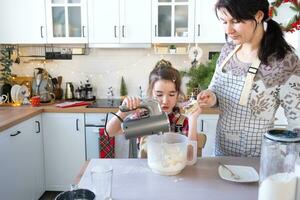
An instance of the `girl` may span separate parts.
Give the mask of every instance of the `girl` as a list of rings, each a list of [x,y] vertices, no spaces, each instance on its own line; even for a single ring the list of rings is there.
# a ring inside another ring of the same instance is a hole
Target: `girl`
[[[171,130],[173,132],[178,132],[188,136],[189,139],[197,141],[197,132],[196,128],[197,118],[200,113],[200,108],[199,108],[193,112],[187,117],[181,114],[180,115],[180,110],[177,106],[177,102],[182,92],[180,88],[181,86],[181,78],[178,70],[172,67],[172,64],[168,61],[164,60],[160,60],[155,67],[151,72],[149,76],[149,84],[147,93],[149,97],[152,97],[159,101],[162,110],[167,113],[169,118]],[[117,117],[113,117],[107,124],[107,131],[110,136],[114,136],[121,133],[121,122]],[[126,105],[130,109],[134,109],[139,107],[141,100],[137,97],[126,97],[121,105]],[[146,137],[144,137],[139,140],[139,157],[146,157]],[[123,119],[128,116],[131,112],[122,112],[119,110],[116,114]],[[128,117],[132,117],[140,114],[138,113],[135,114]]]

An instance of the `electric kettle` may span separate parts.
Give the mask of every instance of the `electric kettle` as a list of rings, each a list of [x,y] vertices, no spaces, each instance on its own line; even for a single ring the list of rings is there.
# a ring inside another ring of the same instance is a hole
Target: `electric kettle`
[[[55,99],[55,96],[53,92],[53,84],[51,78],[51,77],[45,69],[41,68],[35,68],[34,71],[34,78],[32,84],[32,91],[33,95],[31,96],[40,96],[41,103],[48,103],[52,100]]]
[[[65,98],[65,99],[70,100],[74,99],[74,87],[72,83],[70,82],[66,82]]]

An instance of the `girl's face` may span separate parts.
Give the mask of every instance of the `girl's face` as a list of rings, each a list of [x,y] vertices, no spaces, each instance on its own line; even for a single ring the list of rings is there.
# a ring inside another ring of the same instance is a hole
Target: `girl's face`
[[[176,105],[178,97],[178,91],[176,91],[175,87],[175,83],[171,81],[167,80],[159,80],[154,83],[154,84],[152,92],[152,96],[156,98],[159,102],[161,107],[164,112],[168,113],[172,112],[172,110]]]
[[[251,20],[247,20],[242,22],[237,20],[233,18],[227,10],[223,8],[224,9],[218,9],[217,14],[221,22],[223,23],[225,32],[233,41],[236,44],[250,43],[252,41],[255,30],[256,29],[256,25],[255,21]]]

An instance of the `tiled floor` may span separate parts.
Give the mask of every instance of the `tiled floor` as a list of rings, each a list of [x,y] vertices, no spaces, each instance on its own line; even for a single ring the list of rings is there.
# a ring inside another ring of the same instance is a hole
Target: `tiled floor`
[[[54,200],[55,198],[60,192],[46,191],[39,200]]]

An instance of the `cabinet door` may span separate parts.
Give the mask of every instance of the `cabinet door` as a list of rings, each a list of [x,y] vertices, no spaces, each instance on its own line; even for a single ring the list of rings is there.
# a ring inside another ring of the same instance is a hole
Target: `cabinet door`
[[[86,0],[46,0],[46,9],[47,31],[47,43],[87,43],[88,39],[87,38],[87,4]]]
[[[160,42],[165,43],[186,43],[194,41],[194,0],[154,0],[152,6],[152,43],[158,43]]]
[[[45,170],[45,176],[46,190],[55,191],[59,191],[68,190],[73,182],[81,167],[85,161],[85,148],[84,125],[84,114],[66,113],[43,113],[42,118],[44,141]]]
[[[35,181],[34,179],[35,175],[33,159],[35,153],[33,150],[34,143],[32,140],[34,125],[31,120],[28,120],[8,129],[0,134],[0,158],[1,162],[0,179],[0,189],[1,199],[19,200],[20,199],[36,199],[35,192]]]
[[[46,43],[46,35],[45,6],[43,0],[35,1],[37,0],[1,0],[0,13],[0,23],[1,29],[0,40],[0,44],[27,44],[42,43]]]
[[[225,33],[221,23],[217,18],[214,7],[216,0],[198,0],[197,2],[196,0],[195,19],[195,42],[198,43],[225,43]]]
[[[101,44],[110,43],[119,43],[119,37],[120,33],[119,24],[119,0],[109,0],[111,1],[103,0],[89,0],[88,5],[88,10],[89,32],[89,44],[98,43],[103,43]]]
[[[33,129],[31,133],[32,153],[31,152],[32,158],[32,169],[34,172],[34,193],[35,199],[39,199],[41,197],[45,190],[45,179],[44,158],[44,152],[43,139],[42,126],[41,115],[35,116],[32,120]]]
[[[197,122],[197,126],[198,132],[203,132],[206,134],[207,138],[207,140],[204,148],[202,151],[202,156],[205,157],[215,156],[215,144],[216,130],[218,118],[218,115],[200,115]]]
[[[120,43],[127,43],[131,44],[136,43],[151,43],[151,6],[151,1],[147,0],[120,0]]]

